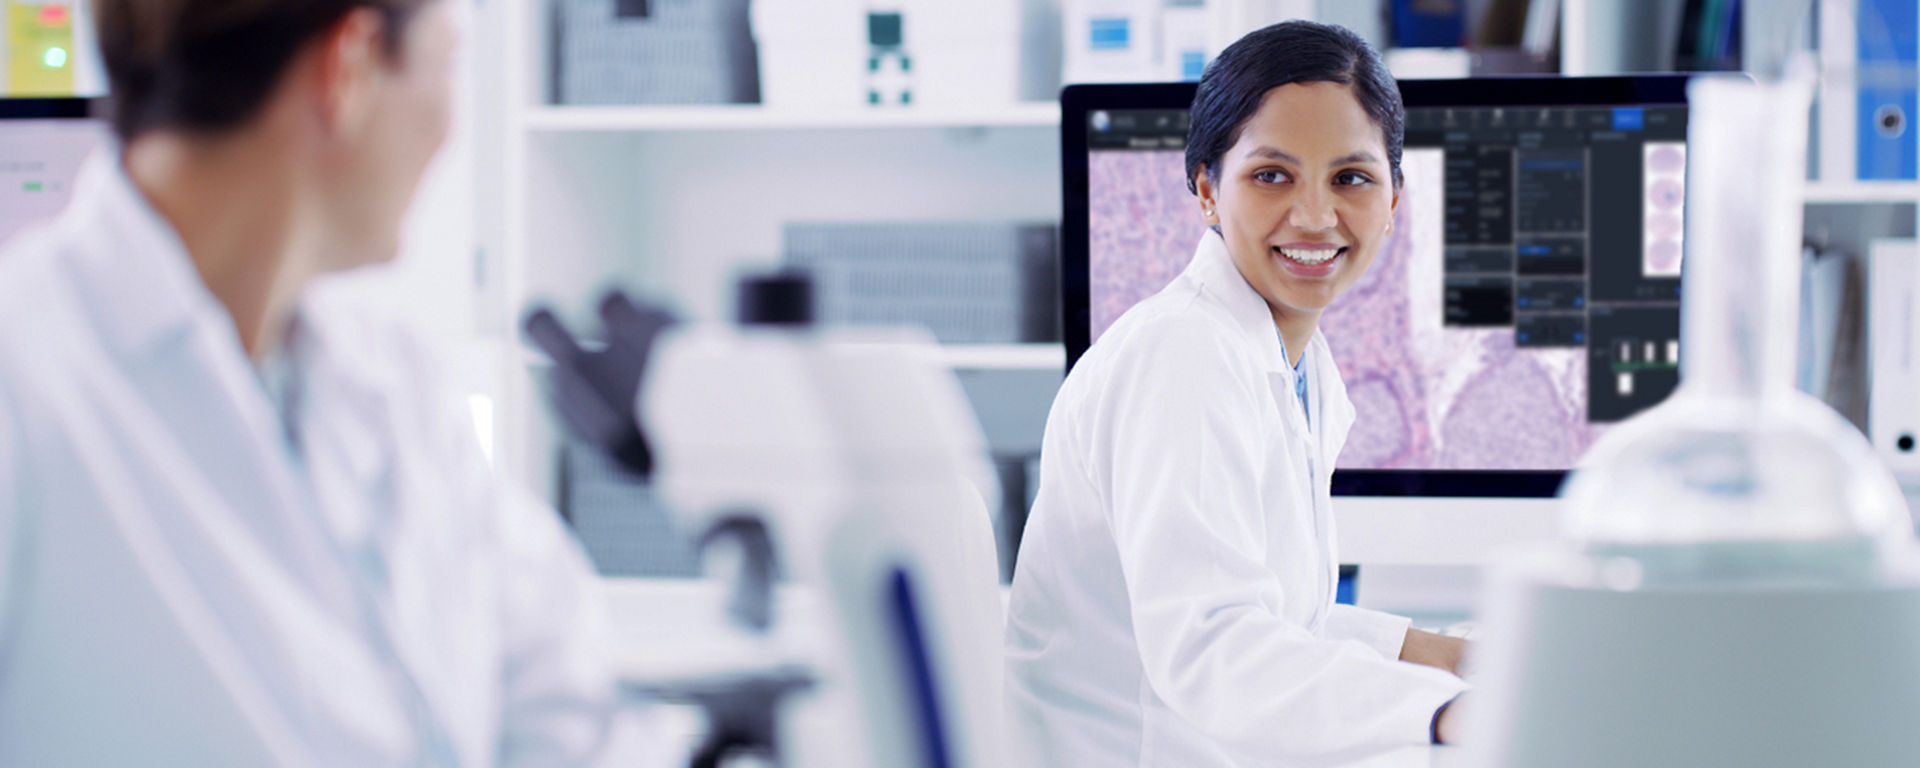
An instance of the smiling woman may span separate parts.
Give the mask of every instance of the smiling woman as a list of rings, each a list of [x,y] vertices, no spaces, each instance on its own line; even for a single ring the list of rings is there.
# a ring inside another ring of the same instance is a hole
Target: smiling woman
[[[1240,271],[1270,305],[1277,325],[1297,363],[1317,325],[1320,312],[1364,274],[1391,225],[1401,183],[1403,109],[1396,84],[1372,56],[1357,37],[1337,27],[1302,28],[1297,35],[1252,36],[1222,55],[1215,68],[1218,77],[1202,83],[1196,95],[1186,161],[1189,188],[1198,195],[1207,224],[1223,237]],[[1283,67],[1260,62],[1287,62]]]
[[[1330,476],[1355,414],[1318,324],[1320,315],[1367,271],[1390,228],[1399,195],[1403,113],[1397,87],[1373,51],[1344,28],[1290,21],[1254,32],[1224,51],[1203,75],[1191,111],[1185,176],[1199,203],[1196,253],[1186,270],[1162,291],[1122,314],[1071,370],[1050,413],[1043,445],[1040,489],[1022,541],[1008,618],[1009,705],[1035,765],[1256,765],[1349,762],[1382,750],[1444,739],[1452,730],[1449,704],[1467,687],[1456,675],[1463,643],[1410,628],[1408,620],[1334,603],[1338,555],[1332,529]]]

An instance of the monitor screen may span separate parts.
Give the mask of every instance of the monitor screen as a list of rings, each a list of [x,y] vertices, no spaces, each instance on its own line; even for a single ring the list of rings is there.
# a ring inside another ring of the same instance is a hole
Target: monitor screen
[[[108,133],[102,121],[88,117],[87,101],[78,99],[0,99],[0,244],[32,225],[51,219],[64,209],[71,196],[72,186],[86,157],[104,142]]]
[[[1683,82],[1677,78],[1538,79],[1405,82],[1406,120],[1403,187],[1392,233],[1367,273],[1323,314],[1320,324],[1358,414],[1334,478],[1337,492],[1434,495],[1551,495],[1565,473],[1608,426],[1661,401],[1677,384],[1686,126]],[[1084,174],[1068,162],[1067,227],[1085,227],[1064,256],[1069,365],[1127,309],[1162,288],[1188,264],[1203,230],[1199,204],[1184,182],[1184,145],[1192,86],[1094,86],[1105,93],[1068,94],[1065,118],[1084,140],[1064,142],[1084,160]]]

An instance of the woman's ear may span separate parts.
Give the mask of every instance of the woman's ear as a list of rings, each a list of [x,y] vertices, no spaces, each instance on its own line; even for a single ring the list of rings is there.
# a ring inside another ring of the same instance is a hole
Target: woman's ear
[[[1215,194],[1210,177],[1209,169],[1205,165],[1201,165],[1195,172],[1194,187],[1201,203],[1203,219],[1209,226],[1217,225],[1219,221],[1216,210],[1216,203]]]
[[[1397,210],[1401,195],[1401,189],[1396,186],[1393,190],[1390,206],[1390,211],[1386,228],[1386,233],[1391,233],[1393,229],[1393,223],[1397,216]]]

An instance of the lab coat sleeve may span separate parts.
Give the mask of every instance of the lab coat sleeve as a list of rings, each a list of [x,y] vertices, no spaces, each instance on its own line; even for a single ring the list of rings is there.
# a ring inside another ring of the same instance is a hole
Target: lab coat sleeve
[[[1344,604],[1335,604],[1332,609],[1322,630],[1322,636],[1329,639],[1357,641],[1372,648],[1387,659],[1398,659],[1412,620],[1400,616]]]
[[[667,765],[655,755],[636,754],[659,746],[636,724],[646,717],[616,713],[616,695],[607,652],[607,619],[598,581],[584,553],[552,510],[519,486],[500,481],[481,455],[465,413],[449,404],[450,433],[459,437],[465,487],[473,494],[475,508],[491,510],[498,590],[502,661],[499,763],[504,766],[617,764],[635,766]]]
[[[604,602],[583,556],[565,534],[553,513],[514,488],[501,488],[500,555],[503,637],[501,760],[503,765],[582,764],[600,752],[612,721],[614,693],[606,662]]]
[[[513,499],[507,511],[503,547],[516,575],[506,586],[506,659],[501,766],[581,765],[656,768],[684,764],[656,709],[639,703],[620,707],[611,673],[606,601],[588,560],[550,508],[519,489],[504,489]]]
[[[1261,760],[1348,761],[1386,748],[1428,743],[1434,712],[1466,687],[1453,675],[1381,657],[1362,643],[1321,638],[1281,617],[1285,600],[1316,600],[1314,595],[1287,595],[1266,566],[1268,531],[1260,494],[1269,446],[1253,415],[1273,406],[1251,366],[1235,363],[1231,335],[1195,314],[1140,328],[1127,357],[1116,358],[1111,391],[1097,407],[1094,462],[1104,484],[1146,680],[1164,702],[1200,730]],[[1301,557],[1310,557],[1316,542],[1300,542]]]

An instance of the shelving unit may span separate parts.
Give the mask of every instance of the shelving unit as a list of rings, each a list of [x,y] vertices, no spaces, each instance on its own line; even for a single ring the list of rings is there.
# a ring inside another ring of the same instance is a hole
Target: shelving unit
[[[499,52],[481,61],[482,98],[497,116],[493,135],[482,137],[480,229],[476,323],[505,349],[499,374],[510,382],[496,413],[498,466],[554,499],[553,428],[535,376],[545,359],[519,343],[518,320],[530,305],[549,306],[575,327],[591,327],[589,308],[609,286],[618,285],[636,298],[671,301],[679,315],[700,321],[728,317],[732,284],[740,272],[777,265],[785,222],[807,221],[1059,220],[1058,106],[1049,102],[962,109],[933,106],[809,109],[757,105],[647,106],[554,105],[546,98],[548,0],[481,4],[476,48]],[[1065,355],[1057,344],[955,346],[944,351],[951,365],[970,372],[1061,371]]]
[[[930,108],[824,109],[781,109],[750,105],[683,106],[539,106],[526,111],[522,128],[534,133],[658,131],[772,131],[832,129],[858,130],[893,128],[1053,128],[1059,124],[1059,105],[1051,103],[1023,103],[990,110],[958,110]]]
[[[1808,204],[1862,204],[1885,203],[1920,203],[1920,182],[1811,182],[1805,188],[1805,199]]]
[[[1020,343],[1016,344],[966,344],[946,345],[941,348],[941,361],[956,371],[1055,371],[1064,369],[1065,360],[1064,349],[1059,343]],[[521,360],[529,369],[538,370],[552,365],[552,359],[538,348],[522,345],[520,349]],[[583,341],[582,346],[590,350],[602,348],[603,343]]]
[[[1065,366],[1065,349],[1059,343],[1033,343],[1028,344],[980,345],[948,345],[943,350],[945,361],[954,370],[981,370],[1062,371]]]

